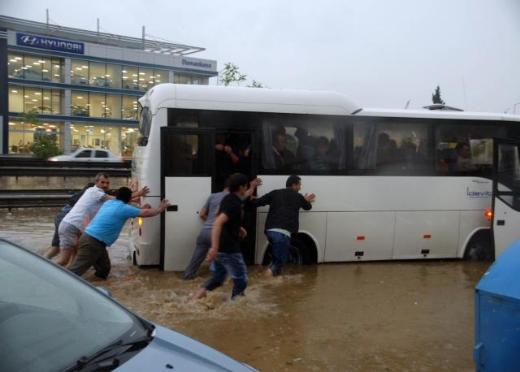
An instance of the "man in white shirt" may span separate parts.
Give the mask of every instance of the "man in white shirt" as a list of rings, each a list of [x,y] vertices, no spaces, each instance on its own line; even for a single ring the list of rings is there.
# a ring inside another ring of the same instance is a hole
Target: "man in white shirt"
[[[105,193],[109,190],[110,183],[107,175],[103,173],[98,173],[95,178],[95,185],[84,192],[84,193],[74,206],[61,222],[58,231],[60,242],[60,252],[55,262],[61,266],[65,266],[70,262],[72,262],[75,255],[77,245],[79,238],[88,224],[93,218],[105,200],[115,198]],[[132,194],[132,199],[146,195],[150,189],[143,187],[142,189]]]

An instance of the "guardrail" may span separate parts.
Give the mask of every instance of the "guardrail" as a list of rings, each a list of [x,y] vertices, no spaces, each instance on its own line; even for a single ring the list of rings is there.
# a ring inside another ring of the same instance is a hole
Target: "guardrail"
[[[60,207],[66,204],[72,195],[79,190],[58,189],[54,190],[4,190],[0,191],[0,208],[8,208],[9,210],[13,208],[53,207]]]
[[[127,161],[119,163],[99,162],[54,162],[30,158],[16,158],[8,156],[4,156],[0,158],[0,175],[3,176],[93,176],[97,173],[104,172],[113,177],[130,177],[131,173],[131,162]]]

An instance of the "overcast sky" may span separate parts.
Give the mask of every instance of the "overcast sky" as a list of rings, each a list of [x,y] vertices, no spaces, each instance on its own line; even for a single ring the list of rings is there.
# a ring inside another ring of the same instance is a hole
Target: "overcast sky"
[[[217,60],[220,68],[227,62],[234,62],[250,80],[254,79],[271,88],[290,88],[339,91],[363,107],[403,108],[410,99],[410,108],[417,108],[431,103],[431,95],[438,84],[445,103],[473,111],[503,112],[517,103],[516,112],[520,114],[520,0],[311,0],[189,1],[129,0],[0,0],[0,14],[45,22],[45,9],[49,8],[51,22],[66,26],[96,30],[96,18],[100,19],[102,31],[140,37],[142,24],[146,26],[146,33],[170,41],[204,47],[205,51],[192,56]]]

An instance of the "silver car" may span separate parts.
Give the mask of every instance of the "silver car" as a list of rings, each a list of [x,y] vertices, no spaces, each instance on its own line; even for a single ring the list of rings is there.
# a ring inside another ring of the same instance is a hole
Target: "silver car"
[[[92,162],[123,162],[122,158],[114,154],[110,151],[106,149],[79,148],[71,154],[61,155],[55,156],[48,159],[50,161],[74,161],[83,162],[87,161]]]
[[[165,328],[153,324],[139,317],[108,296],[106,292],[92,286],[82,279],[32,252],[0,238],[0,371],[24,371],[28,372],[63,371],[242,371],[255,371],[251,368],[197,341]]]

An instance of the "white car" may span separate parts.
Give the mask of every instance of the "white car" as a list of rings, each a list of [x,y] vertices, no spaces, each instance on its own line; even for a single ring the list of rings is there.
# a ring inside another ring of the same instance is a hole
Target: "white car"
[[[70,154],[66,155],[61,155],[52,157],[47,160],[52,161],[71,161],[86,162],[84,161],[93,162],[123,162],[122,158],[114,154],[110,151],[105,149],[79,148],[74,152]]]

